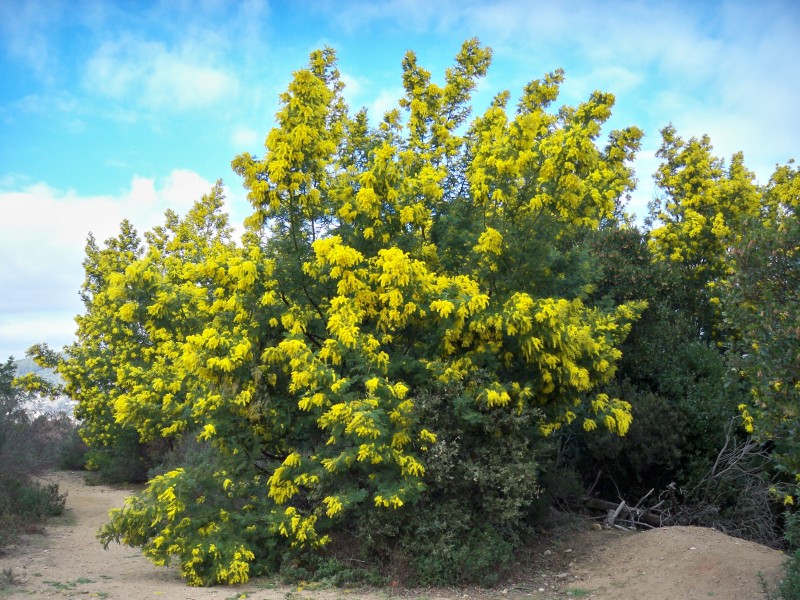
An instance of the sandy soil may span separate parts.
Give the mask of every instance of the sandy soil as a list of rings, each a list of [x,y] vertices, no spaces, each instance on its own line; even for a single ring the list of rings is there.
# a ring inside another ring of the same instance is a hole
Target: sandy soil
[[[94,537],[110,508],[121,506],[129,491],[99,486],[86,487],[80,473],[55,473],[51,478],[68,494],[66,515],[52,521],[45,536],[32,536],[0,558],[0,570],[10,569],[25,583],[0,592],[1,598],[41,598],[52,597],[103,598],[129,600],[154,599],[305,599],[341,600],[349,597],[382,600],[395,596],[431,600],[478,598],[520,599],[525,598],[547,599],[577,597],[601,600],[677,600],[706,598],[746,600],[764,599],[758,574],[773,584],[780,578],[784,557],[780,552],[703,528],[671,527],[639,534],[580,528],[542,543],[516,570],[513,581],[495,589],[423,590],[388,589],[384,590],[304,589],[282,586],[266,580],[255,580],[239,587],[187,588],[174,569],[153,567],[136,549],[118,546],[104,550]]]

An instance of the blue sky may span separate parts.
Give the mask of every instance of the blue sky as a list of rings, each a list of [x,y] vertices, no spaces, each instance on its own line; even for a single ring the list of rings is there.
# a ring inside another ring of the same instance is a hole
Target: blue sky
[[[672,122],[684,138],[708,133],[719,155],[726,157],[739,150],[764,184],[777,163],[800,157],[800,3],[793,0],[766,2],[626,2],[417,0],[371,1],[162,1],[1,0],[0,5],[0,297],[0,357],[21,356],[29,345],[45,340],[57,349],[71,341],[79,302],[84,241],[90,230],[101,240],[117,233],[119,221],[128,217],[142,232],[159,223],[166,208],[183,212],[219,178],[225,181],[232,221],[239,224],[250,208],[229,161],[244,150],[258,155],[277,108],[277,97],[312,50],[327,45],[337,50],[350,108],[368,107],[373,117],[392,107],[401,94],[401,58],[411,48],[439,81],[464,39],[476,37],[494,50],[493,66],[478,90],[474,104],[479,112],[496,92],[508,88],[514,98],[528,81],[563,66],[567,77],[558,104],[583,102],[595,88],[616,94],[617,104],[609,126],[639,125],[647,134],[635,165],[640,183],[629,208],[641,217],[654,193],[651,179],[662,126]]]

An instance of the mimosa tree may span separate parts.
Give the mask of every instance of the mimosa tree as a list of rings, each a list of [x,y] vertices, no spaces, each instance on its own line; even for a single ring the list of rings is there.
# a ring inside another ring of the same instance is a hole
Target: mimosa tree
[[[444,539],[455,526],[475,533],[463,543],[479,548],[485,535],[515,535],[538,492],[537,450],[548,434],[567,425],[625,433],[630,423],[630,404],[595,390],[613,377],[620,344],[643,305],[634,301],[605,311],[583,304],[590,287],[584,257],[574,243],[582,233],[616,217],[621,199],[634,184],[629,164],[643,134],[635,127],[611,132],[602,148],[597,142],[615,99],[598,91],[581,105],[551,110],[564,74],[559,70],[526,86],[514,112],[508,108],[509,92],[499,92],[484,114],[469,122],[471,93],[490,64],[491,52],[474,41],[466,41],[440,86],[409,52],[403,60],[404,98],[372,128],[365,111],[349,115],[333,50],[313,52],[308,67],[294,73],[260,158],[245,153],[233,161],[253,207],[241,245],[231,245],[217,208],[218,187],[184,219],[169,214],[166,225],[147,235],[145,249],[105,279],[82,320],[101,308],[106,324],[94,320],[61,369],[68,382],[87,381],[80,389],[99,389],[81,407],[89,420],[136,429],[141,440],[196,438],[211,447],[212,464],[186,465],[153,478],[147,489],[114,514],[100,537],[140,547],[158,565],[176,558],[190,584],[236,583],[356,531],[366,544],[439,531]],[[109,347],[113,368],[99,371],[114,384],[104,392],[92,380],[92,361],[83,348]],[[429,517],[443,507],[450,513],[442,522]]]

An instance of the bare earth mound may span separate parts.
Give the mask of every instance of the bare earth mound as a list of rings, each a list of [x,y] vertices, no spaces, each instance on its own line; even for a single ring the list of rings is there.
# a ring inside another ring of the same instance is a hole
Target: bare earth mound
[[[644,533],[623,534],[617,531],[583,531],[556,540],[528,565],[520,565],[520,582],[493,590],[346,590],[333,588],[300,590],[260,580],[232,588],[188,588],[174,569],[154,568],[137,550],[114,545],[105,551],[94,537],[111,507],[121,507],[129,491],[100,486],[86,487],[80,473],[55,473],[51,478],[68,494],[66,515],[52,522],[46,536],[31,536],[25,543],[0,558],[0,570],[10,569],[25,583],[0,593],[2,598],[78,597],[132,600],[149,599],[224,599],[242,597],[253,599],[304,598],[369,598],[376,600],[396,595],[432,599],[493,598],[548,598],[581,597],[602,600],[674,600],[708,598],[743,600],[763,599],[759,573],[772,585],[782,576],[783,553],[708,529],[687,527],[664,528]]]
[[[743,599],[764,598],[759,573],[773,588],[781,576],[785,556],[779,552],[761,545],[728,536],[712,529],[695,527],[669,527],[618,538],[593,551],[576,571],[581,580],[576,587],[593,592],[592,597],[600,599],[652,600],[675,600],[700,598]]]

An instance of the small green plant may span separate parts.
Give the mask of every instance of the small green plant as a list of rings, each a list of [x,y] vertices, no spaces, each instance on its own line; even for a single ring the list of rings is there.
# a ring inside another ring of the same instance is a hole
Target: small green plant
[[[784,576],[775,589],[770,589],[764,577],[759,573],[759,577],[762,588],[768,600],[797,600],[800,596],[800,513],[787,513],[784,537],[790,549],[793,549],[784,566]]]
[[[768,600],[795,600],[800,598],[800,548],[789,557],[785,564],[785,572],[783,578],[775,589],[769,589],[768,584],[760,573],[759,576],[763,590]]]
[[[83,585],[91,583],[95,581],[85,577],[81,577],[75,580],[62,583],[58,581],[51,581],[47,580],[43,582],[46,583],[58,590],[64,591],[73,590],[79,585]]]
[[[575,588],[567,590],[566,595],[572,597],[582,597],[590,595],[592,591],[582,588]]]
[[[68,582],[64,583],[57,581],[45,580],[44,583],[48,584],[57,590],[64,591],[74,589],[75,585]]]

